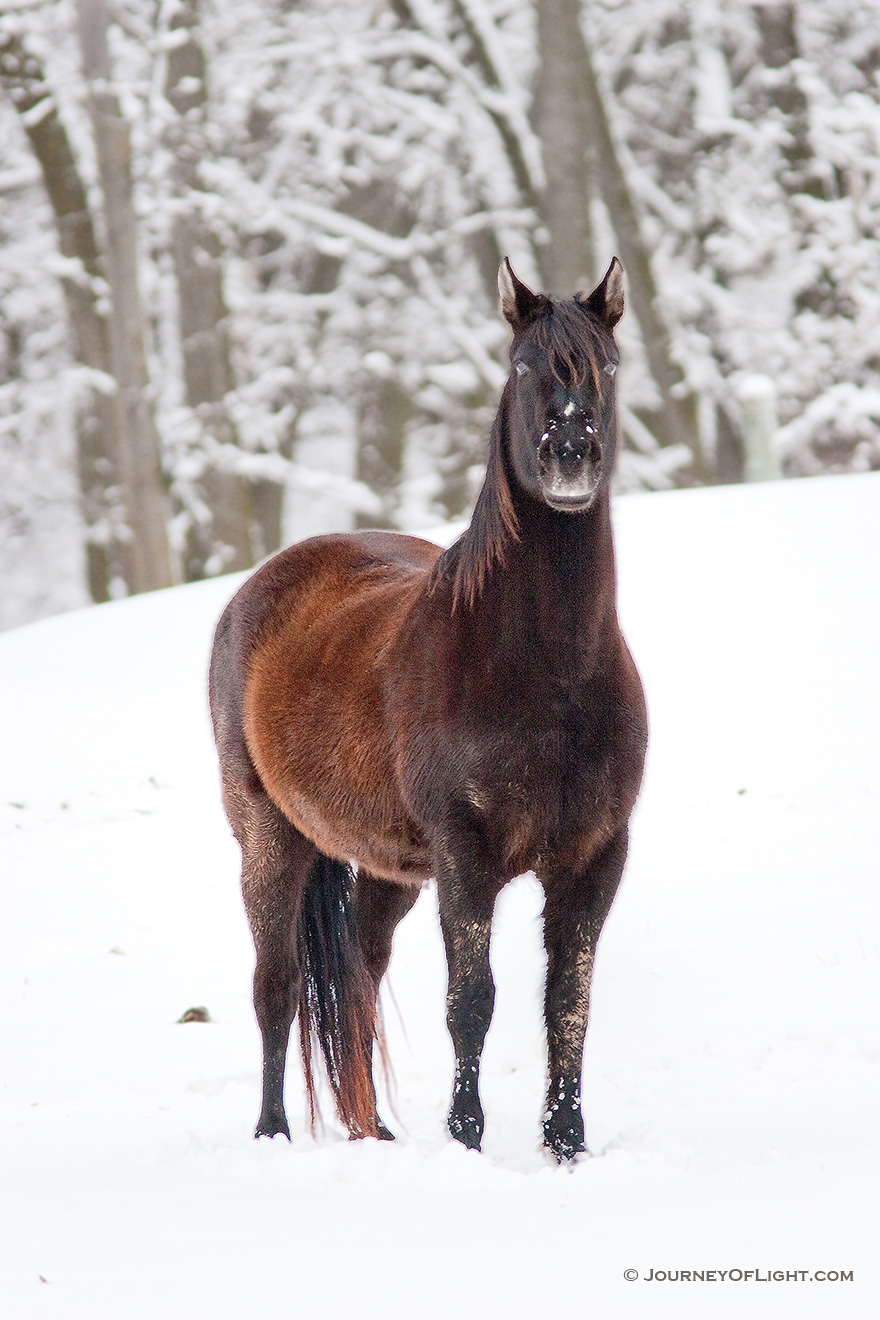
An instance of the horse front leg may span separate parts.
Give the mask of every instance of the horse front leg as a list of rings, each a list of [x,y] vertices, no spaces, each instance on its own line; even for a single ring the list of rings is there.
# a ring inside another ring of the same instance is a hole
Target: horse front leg
[[[437,868],[440,917],[448,967],[447,1022],[455,1053],[456,1067],[451,1105],[447,1122],[451,1137],[469,1149],[480,1150],[484,1127],[484,1115],[478,1091],[481,1054],[494,1009],[495,986],[488,957],[492,915],[499,887],[482,858],[479,840],[467,831],[458,830],[452,846],[444,847]]]
[[[621,878],[627,851],[627,832],[624,828],[593,858],[583,873],[555,875],[545,880],[544,941],[548,959],[545,998],[545,1016],[548,1044],[549,1082],[543,1123],[544,1143],[559,1163],[572,1160],[586,1149],[581,1103],[581,1082],[584,1046],[589,1014],[592,975],[597,942]]]

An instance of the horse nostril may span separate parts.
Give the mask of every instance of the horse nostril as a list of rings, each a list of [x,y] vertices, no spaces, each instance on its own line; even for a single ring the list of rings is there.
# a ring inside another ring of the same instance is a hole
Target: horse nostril
[[[559,429],[555,422],[551,422],[541,437],[537,448],[539,464],[543,472],[554,464],[571,472],[586,462],[596,464],[600,462],[602,454],[601,446],[590,425],[585,426],[579,435],[573,426],[567,435],[568,428]]]

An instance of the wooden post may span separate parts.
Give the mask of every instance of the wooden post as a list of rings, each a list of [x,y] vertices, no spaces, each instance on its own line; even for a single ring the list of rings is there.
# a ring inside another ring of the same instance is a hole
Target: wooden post
[[[745,481],[756,482],[781,479],[783,473],[773,443],[778,426],[776,402],[776,388],[772,379],[765,375],[753,374],[743,379],[737,390],[741,413],[741,421],[745,452]]]

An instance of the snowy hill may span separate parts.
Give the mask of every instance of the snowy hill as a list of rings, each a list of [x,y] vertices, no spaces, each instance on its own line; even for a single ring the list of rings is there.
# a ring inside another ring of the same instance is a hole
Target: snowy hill
[[[3,1316],[214,1320],[263,1314],[346,1317],[594,1315],[604,1317],[875,1316],[880,1306],[876,1243],[880,1077],[880,918],[878,910],[880,474],[627,498],[616,504],[621,615],[648,692],[653,740],[627,875],[601,944],[585,1070],[584,1107],[592,1158],[569,1172],[548,1167],[538,1147],[544,1059],[540,1011],[540,891],[525,877],[502,894],[492,951],[499,996],[484,1063],[485,1154],[470,1155],[444,1136],[452,1057],[444,1026],[444,968],[433,894],[426,893],[399,931],[384,1008],[396,1078],[396,1145],[346,1142],[330,1122],[316,1144],[307,1133],[295,1062],[287,1091],[294,1144],[251,1141],[258,1105],[259,1046],[250,1003],[251,947],[237,892],[237,855],[221,811],[205,709],[204,676],[212,628],[235,583],[224,579],[53,618],[0,637],[3,1039],[0,1306]],[[724,1279],[647,1279],[650,1271],[734,1271]],[[178,1025],[185,1008],[205,1004],[211,1023]],[[853,1272],[853,1279],[811,1280],[818,1271]]]

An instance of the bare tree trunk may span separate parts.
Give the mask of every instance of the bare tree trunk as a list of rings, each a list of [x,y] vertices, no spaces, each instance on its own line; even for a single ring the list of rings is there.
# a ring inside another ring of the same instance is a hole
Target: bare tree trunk
[[[643,235],[640,215],[612,129],[603,95],[583,32],[579,28],[586,91],[602,195],[612,223],[627,276],[628,299],[640,326],[648,366],[661,398],[661,410],[654,427],[660,446],[687,445],[694,457],[691,471],[697,481],[705,481],[707,474],[700,438],[696,397],[687,390],[684,374],[675,360],[670,326],[663,315],[648,248]]]
[[[405,451],[406,427],[413,411],[412,401],[393,378],[376,378],[359,391],[357,426],[357,457],[356,476],[378,495],[384,506],[380,515],[357,514],[356,521],[357,527],[378,526],[393,528],[397,525],[396,519]]]
[[[478,72],[489,94],[482,102],[482,108],[494,125],[522,205],[540,215],[542,198],[540,172],[525,146],[524,124],[515,109],[516,97],[510,94],[509,77],[488,36],[489,21],[485,10],[467,0],[451,0],[451,7],[462,36],[468,43],[462,62]],[[479,264],[490,303],[494,305],[497,297],[497,271],[504,254],[490,229],[473,238],[473,248]],[[407,0],[394,0],[394,8],[403,22],[418,30],[419,17]],[[483,187],[477,179],[478,205],[489,207],[493,204],[491,180]],[[536,266],[540,266],[539,255],[535,250]]]
[[[484,108],[493,122],[502,142],[515,180],[525,205],[540,209],[540,194],[517,128],[502,97],[495,104],[487,103]],[[452,8],[470,44],[471,52],[469,62],[479,68],[486,85],[494,91],[505,93],[503,74],[495,60],[468,0],[452,0]],[[398,11],[405,9],[405,0],[399,0]]]
[[[126,516],[131,539],[128,587],[134,593],[171,585],[172,575],[167,529],[167,498],[160,464],[160,442],[149,394],[149,380],[137,267],[136,224],[132,194],[130,132],[112,85],[107,39],[107,14],[105,0],[77,0],[80,42],[101,185],[106,233],[106,272],[110,288],[112,361],[120,398],[122,425],[122,444],[119,460]]]
[[[233,571],[251,566],[255,560],[250,528],[252,515],[266,504],[265,499],[254,501],[250,481],[234,473],[218,469],[210,460],[210,441],[237,446],[238,436],[224,399],[234,385],[228,332],[229,318],[223,291],[221,243],[205,213],[201,163],[210,153],[207,126],[207,66],[200,42],[198,0],[180,0],[173,7],[168,29],[179,35],[167,52],[165,97],[176,113],[164,137],[173,154],[172,181],[177,200],[172,227],[172,256],[177,284],[186,400],[201,424],[208,464],[200,483],[209,520],[192,526],[187,538],[183,576],[189,581],[220,571]]]
[[[585,69],[585,45],[580,26],[580,0],[537,0],[536,8],[539,60],[535,121],[541,143],[545,180],[541,211],[549,234],[549,244],[542,258],[543,287],[567,296],[577,289],[592,289],[597,275],[594,254],[590,202],[591,131],[586,90],[589,72]]]
[[[783,2],[754,5],[753,9],[761,43],[762,64],[773,73],[764,79],[762,91],[768,105],[783,121],[787,131],[780,144],[784,165],[780,182],[790,195],[804,193],[821,199],[826,197],[826,188],[810,137],[810,119],[808,99],[798,79],[796,62],[800,57],[796,5],[789,0]]]
[[[111,582],[114,577],[126,578],[127,546],[114,536],[118,522],[120,422],[119,405],[115,387],[107,319],[99,306],[96,283],[102,275],[96,237],[87,199],[70,143],[40,63],[14,32],[0,33],[0,76],[20,116],[40,168],[55,219],[61,255],[80,265],[76,274],[63,274],[61,281],[72,336],[75,361],[106,376],[106,389],[91,384],[80,389],[75,419],[75,430],[80,504],[85,527],[88,588],[93,602],[108,600]]]
[[[693,149],[691,153],[693,214],[702,218],[693,227],[691,237],[695,249],[694,268],[712,271],[715,284],[726,285],[728,276],[719,266],[711,247],[717,224],[722,222],[716,204],[717,150],[726,140],[726,129],[734,115],[731,74],[725,48],[722,9],[723,0],[691,0],[688,13],[691,60],[690,130]],[[710,415],[713,432],[707,448],[707,466],[711,466],[712,479],[721,484],[739,483],[745,479],[745,450],[741,427],[741,409],[724,398],[716,398]],[[665,188],[662,175],[658,179],[659,187]],[[711,329],[704,325],[705,333],[711,338]]]

